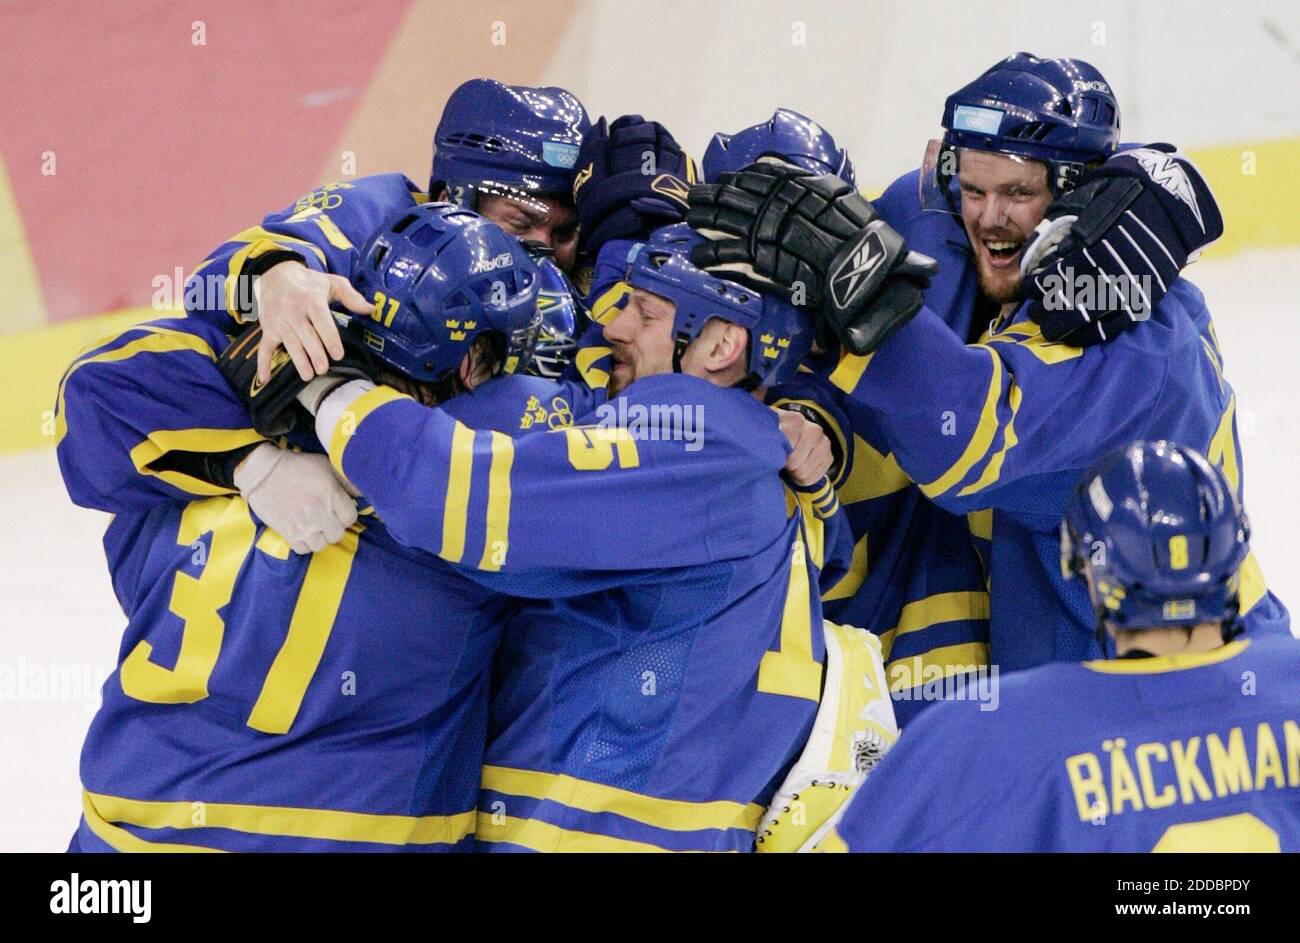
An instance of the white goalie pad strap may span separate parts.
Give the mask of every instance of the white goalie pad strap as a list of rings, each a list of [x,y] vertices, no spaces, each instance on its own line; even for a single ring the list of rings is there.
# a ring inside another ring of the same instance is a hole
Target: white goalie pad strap
[[[837,822],[853,791],[896,741],[899,733],[894,714],[878,638],[862,629],[826,622],[824,628],[826,655],[826,679],[818,712],[804,749],[774,797],[756,832],[756,850],[767,852],[809,852]]]

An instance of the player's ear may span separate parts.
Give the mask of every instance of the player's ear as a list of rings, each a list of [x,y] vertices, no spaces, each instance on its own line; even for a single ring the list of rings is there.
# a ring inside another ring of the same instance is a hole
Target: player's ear
[[[745,365],[750,333],[744,328],[734,323],[718,321],[721,329],[717,331],[711,351],[711,368],[720,373],[738,366],[743,372]]]

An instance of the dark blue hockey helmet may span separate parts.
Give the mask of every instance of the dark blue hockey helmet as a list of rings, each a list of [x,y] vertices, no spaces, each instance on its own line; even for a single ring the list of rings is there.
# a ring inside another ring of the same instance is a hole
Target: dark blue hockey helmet
[[[814,336],[811,318],[795,306],[773,294],[762,293],[699,269],[690,262],[690,252],[705,239],[683,222],[656,230],[647,242],[634,244],[629,252],[627,282],[632,286],[664,297],[676,304],[673,333],[676,344],[675,367],[680,363],[681,355],[712,317],[740,325],[749,331],[749,371],[742,385],[750,389],[787,381],[810,350]]]
[[[702,168],[705,183],[716,183],[722,173],[736,171],[756,162],[762,156],[776,156],[817,174],[834,174],[855,187],[855,172],[846,150],[839,148],[830,133],[810,119],[790,109],[778,108],[769,121],[752,126],[734,134],[715,133],[703,157]]]
[[[553,250],[547,245],[526,239],[523,244],[538,267],[540,278],[537,306],[540,317],[536,344],[531,362],[525,371],[529,375],[558,380],[572,361],[581,337],[591,323],[589,311],[576,287],[555,261]]]
[[[1085,477],[1068,504],[1061,529],[1062,567],[1067,577],[1090,565],[1099,601],[1098,618],[1120,629],[1188,626],[1217,620],[1232,627],[1238,614],[1239,570],[1249,553],[1249,523],[1224,473],[1195,450],[1165,441],[1138,441],[1107,455]]]
[[[1087,166],[1104,160],[1116,152],[1120,133],[1120,107],[1109,84],[1095,67],[1079,59],[1041,59],[1023,51],[998,63],[946,99],[942,123],[945,132],[941,141],[931,141],[921,172],[924,207],[956,212],[955,182],[960,148],[994,152],[1047,164],[1049,185],[1055,195],[1075,187]]]
[[[363,247],[353,267],[352,283],[375,307],[370,317],[352,317],[347,326],[383,361],[402,374],[424,382],[438,381],[457,369],[477,337],[489,332],[502,373],[522,372],[531,360],[540,322],[536,302],[541,280],[538,269],[520,242],[480,215],[448,203],[430,203],[404,210],[376,232]]]
[[[491,79],[472,79],[459,86],[449,97],[435,133],[430,195],[435,196],[439,187],[447,186],[450,201],[473,210],[481,193],[502,194],[524,199],[545,196],[571,201],[574,170],[582,137],[591,124],[582,103],[571,93],[558,87],[511,86]]]

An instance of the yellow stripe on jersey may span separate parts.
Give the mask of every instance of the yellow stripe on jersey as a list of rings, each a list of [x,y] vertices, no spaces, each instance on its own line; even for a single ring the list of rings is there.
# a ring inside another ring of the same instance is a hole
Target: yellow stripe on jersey
[[[316,672],[335,623],[358,545],[359,530],[349,529],[338,542],[312,554],[284,642],[270,667],[246,725],[267,734],[282,734],[288,732],[297,716],[308,688]]]
[[[590,318],[596,323],[604,325],[615,318],[622,302],[631,291],[631,285],[624,281],[618,281],[595,300],[591,308]]]
[[[142,839],[125,829],[107,822],[99,813],[92,801],[92,795],[83,789],[83,814],[87,824],[93,833],[118,852],[133,853],[224,853],[223,849],[211,848],[195,844],[179,843],[151,842]]]
[[[981,458],[987,454],[993,443],[999,424],[997,416],[997,405],[1000,399],[1003,368],[1000,358],[989,347],[981,348],[989,354],[992,362],[992,372],[988,391],[979,422],[962,455],[944,474],[930,483],[920,485],[923,493],[932,498],[949,490],[963,479]]]
[[[396,845],[453,844],[471,834],[476,820],[476,813],[471,811],[445,816],[401,816],[306,808],[218,803],[199,801],[145,801],[87,792],[83,795],[89,823],[92,813],[100,822],[131,825],[135,827],[185,829],[218,828],[257,835]],[[112,839],[96,830],[100,837],[112,844]],[[191,849],[187,846],[173,846],[166,850]]]
[[[993,513],[991,508],[969,512],[966,516],[970,533],[975,537],[990,540],[992,539]]]
[[[117,362],[130,359],[140,353],[168,353],[189,350],[205,356],[215,362],[217,357],[209,344],[200,337],[190,333],[155,325],[138,325],[116,335],[102,338],[75,359],[65,372],[60,382],[57,400],[56,445],[67,433],[65,401],[65,392],[68,381],[76,371],[87,364]],[[118,348],[100,353],[93,352],[113,342],[127,332],[143,330],[148,332],[145,336],[131,341]]]
[[[347,237],[324,212],[313,218],[313,222],[320,228],[331,245],[342,250],[348,250],[354,247],[352,243]]]
[[[844,353],[829,377],[830,382],[835,386],[846,393],[852,393],[860,382],[863,374],[875,353],[862,356]]]
[[[913,483],[898,464],[892,453],[884,455],[859,436],[855,435],[854,440],[852,465],[837,488],[840,501],[846,505],[889,495],[904,489]]]
[[[655,797],[566,775],[485,764],[483,769],[482,788],[500,793],[550,801],[579,810],[594,813],[609,812],[651,827],[672,831],[683,831],[739,829],[754,831],[766,810],[758,804],[719,800],[700,802]]]
[[[140,474],[154,476],[188,493],[203,496],[231,495],[232,490],[174,470],[156,469],[149,467],[165,454],[174,451],[202,453],[220,453],[267,440],[253,429],[225,429],[197,428],[199,429],[157,430],[150,432],[145,440],[131,450],[130,459]]]
[[[514,443],[510,436],[497,432],[491,432],[491,464],[489,474],[487,512],[483,554],[479,563],[479,570],[498,571],[504,563],[508,552],[508,545],[511,492],[510,476],[514,457]]]
[[[379,386],[357,397],[342,415],[331,435],[328,452],[331,463],[336,472],[346,480],[346,475],[342,469],[344,453],[356,429],[371,412],[388,403],[400,400],[410,400],[411,398],[389,387]]]
[[[1157,656],[1148,658],[1084,661],[1083,666],[1097,673],[1123,675],[1146,674],[1157,674],[1194,668],[1226,661],[1245,651],[1250,644],[1249,640],[1240,639],[1210,651]]]
[[[847,572],[833,587],[822,596],[823,603],[851,597],[858,591],[868,575],[868,534],[864,533],[854,546]]]
[[[895,627],[880,634],[883,656],[887,661],[898,637],[923,630],[942,623],[964,620],[986,620],[989,616],[989,598],[987,593],[976,591],[934,594],[904,605],[900,613],[899,622]]]
[[[612,348],[599,346],[578,349],[575,355],[574,362],[579,374],[590,389],[597,390],[602,390],[608,387],[610,380],[610,373],[592,366],[600,359],[612,354]]]
[[[453,431],[442,528],[442,541],[439,556],[451,563],[459,563],[463,557],[466,537],[468,508],[473,468],[473,449],[475,432],[457,421]]]
[[[1235,493],[1240,497],[1241,489],[1234,430],[1236,401],[1234,394],[1230,399],[1206,453],[1206,457],[1212,464],[1219,465]]]
[[[477,841],[492,843],[504,842],[521,846],[537,852],[606,853],[663,853],[671,850],[654,844],[564,828],[539,820],[508,817],[498,824],[493,822],[492,814],[479,812],[476,833]]]
[[[1015,446],[1018,441],[1014,428],[1014,424],[1022,398],[1022,389],[1012,380],[1009,398],[1011,414],[1007,424],[1002,448],[996,453],[986,466],[984,471],[979,479],[959,492],[959,496],[963,497],[980,491],[996,483],[999,477],[1002,465],[1009,450]]]
[[[810,579],[807,562],[807,551],[802,539],[796,538],[792,549],[790,574],[780,627],[779,650],[765,652],[760,662],[757,686],[760,692],[820,701],[823,662],[813,657]]]
[[[914,656],[891,663],[888,668],[891,692],[908,690],[934,680],[935,669],[942,678],[969,671],[989,664],[988,645],[981,642],[974,642],[942,647]]]

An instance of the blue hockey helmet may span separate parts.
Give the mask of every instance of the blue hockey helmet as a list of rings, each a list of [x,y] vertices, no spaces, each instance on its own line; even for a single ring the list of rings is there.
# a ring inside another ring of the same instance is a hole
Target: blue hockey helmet
[[[701,331],[709,319],[715,317],[742,326],[749,331],[749,371],[741,385],[749,389],[776,384],[790,378],[810,350],[814,336],[811,317],[775,294],[762,293],[699,269],[689,261],[691,250],[705,239],[683,222],[656,230],[646,243],[635,243],[628,253],[628,284],[664,297],[676,304],[673,331],[676,348],[673,366],[678,367],[683,352]]]
[[[439,188],[446,185],[451,201],[474,210],[479,193],[495,193],[521,198],[547,196],[571,201],[575,165],[581,140],[591,123],[581,102],[568,91],[555,87],[510,86],[488,78],[465,81],[450,95],[435,133],[430,195],[435,197]]]
[[[1249,524],[1224,473],[1195,450],[1165,441],[1137,441],[1106,456],[1085,477],[1068,504],[1061,529],[1062,567],[1067,576],[1090,564],[1099,602],[1098,619],[1121,629],[1185,626],[1217,621],[1233,627],[1238,613],[1238,572],[1249,551]]]
[[[1083,60],[1063,58],[1043,59],[1022,52],[1004,59],[946,99],[942,123],[945,132],[941,141],[931,141],[922,168],[922,204],[927,208],[956,212],[955,182],[960,148],[994,152],[1047,164],[1049,185],[1056,196],[1075,187],[1088,164],[1103,161],[1117,151],[1120,132],[1120,107],[1108,83],[1097,69]]]
[[[525,372],[531,375],[549,379],[559,379],[572,361],[582,335],[591,323],[589,311],[576,287],[555,261],[553,249],[542,243],[526,240],[522,243],[538,266],[540,278],[537,306],[540,318],[537,339],[532,359]]]
[[[448,203],[429,203],[401,211],[367,240],[353,266],[352,283],[375,307],[370,317],[355,316],[347,323],[378,358],[402,374],[424,382],[435,382],[455,371],[475,340],[487,331],[496,339],[495,352],[504,373],[523,371],[532,358],[539,322],[536,300],[540,286],[539,270],[520,242],[480,215]]]
[[[701,164],[706,183],[716,183],[722,173],[740,170],[766,155],[779,157],[816,174],[835,174],[851,186],[855,185],[855,172],[846,150],[839,148],[830,133],[810,119],[790,109],[778,108],[769,121],[752,126],[734,134],[716,133],[708,145]]]

